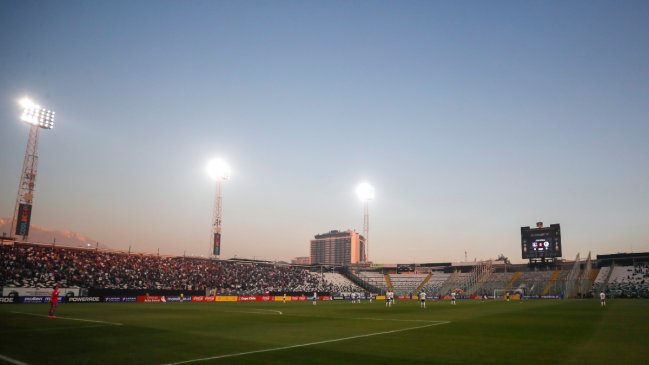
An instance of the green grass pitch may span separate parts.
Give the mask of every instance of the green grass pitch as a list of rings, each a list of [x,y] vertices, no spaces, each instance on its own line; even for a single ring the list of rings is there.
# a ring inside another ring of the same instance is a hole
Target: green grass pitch
[[[460,301],[453,307],[448,301],[436,302],[428,301],[427,309],[420,309],[417,301],[398,301],[393,308],[386,308],[384,302],[354,304],[347,302],[329,301],[313,306],[311,302],[189,303],[124,304],[120,303],[84,304],[62,304],[57,311],[61,318],[47,319],[48,305],[0,305],[0,363],[29,364],[233,364],[491,364],[646,364],[649,357],[649,300],[609,300],[607,308],[600,308],[599,300],[530,300],[523,303],[496,301]]]

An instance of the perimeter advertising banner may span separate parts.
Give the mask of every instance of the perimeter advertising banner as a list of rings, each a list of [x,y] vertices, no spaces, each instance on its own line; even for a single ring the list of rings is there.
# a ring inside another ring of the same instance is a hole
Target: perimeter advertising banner
[[[19,298],[19,303],[22,304],[35,304],[50,303],[50,296],[22,296],[20,297]],[[65,302],[65,297],[59,297],[59,303],[61,303]]]
[[[163,302],[161,296],[137,296],[136,301],[139,303],[158,303]]]
[[[133,302],[137,302],[137,297],[133,296],[124,297],[112,296],[107,296],[109,297],[104,297],[104,301],[102,302],[109,303],[116,303]]]
[[[12,296],[7,296],[5,297],[0,297],[0,304],[9,304],[18,303],[18,297]]]
[[[93,297],[87,297],[83,296],[85,297],[68,297],[66,301],[68,303],[97,303],[102,302],[102,301],[101,297],[97,296]]]
[[[32,205],[28,204],[21,203],[19,206],[15,234],[21,236],[27,236],[29,232],[30,222],[31,217]]]
[[[215,301],[218,302],[234,302],[238,301],[238,297],[236,296],[215,296]]]
[[[238,299],[240,301],[257,301],[257,297],[255,296],[239,296]]]

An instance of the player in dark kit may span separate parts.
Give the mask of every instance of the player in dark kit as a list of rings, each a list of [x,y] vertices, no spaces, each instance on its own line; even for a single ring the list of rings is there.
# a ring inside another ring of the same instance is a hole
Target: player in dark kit
[[[58,285],[55,285],[52,291],[50,301],[50,306],[49,315],[47,315],[51,318],[55,318],[56,317],[55,313],[58,306],[59,298],[59,294]]]

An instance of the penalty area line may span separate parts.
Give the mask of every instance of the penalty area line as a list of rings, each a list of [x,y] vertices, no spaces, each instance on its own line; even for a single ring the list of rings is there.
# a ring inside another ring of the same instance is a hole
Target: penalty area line
[[[430,323],[426,325],[417,326],[394,330],[377,332],[361,335],[351,336],[334,339],[313,342],[301,344],[280,347],[257,350],[230,354],[220,355],[209,357],[188,360],[163,364],[164,365],[178,365],[199,362],[227,358],[242,356],[253,354],[284,350],[317,345],[344,341],[388,334],[401,332],[430,327],[450,323],[449,321]]]
[[[0,360],[16,365],[29,365],[28,363],[17,360],[0,354]]]
[[[84,319],[80,318],[64,317],[57,316],[52,318],[53,319],[70,320],[74,321],[78,321],[94,323],[99,323],[118,326],[122,326],[123,324],[121,323],[105,321],[96,320]],[[26,315],[40,317],[50,318],[48,315],[34,314],[35,313],[18,312],[13,311],[9,313]]]

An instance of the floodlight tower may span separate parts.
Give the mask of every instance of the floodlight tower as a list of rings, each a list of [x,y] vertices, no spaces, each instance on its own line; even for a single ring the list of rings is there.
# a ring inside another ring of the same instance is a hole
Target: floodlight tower
[[[369,215],[368,211],[369,201],[375,199],[375,190],[373,186],[368,183],[364,182],[357,186],[356,191],[358,197],[364,204],[364,221],[363,232],[365,239],[365,257],[363,258],[363,262],[369,262]]]
[[[21,120],[31,125],[24,160],[14,212],[12,220],[11,233],[17,236],[22,236],[23,241],[28,238],[34,192],[37,171],[38,153],[38,144],[40,129],[53,129],[54,121],[55,112],[41,107],[26,97],[20,100],[20,104],[23,108]]]
[[[214,159],[208,163],[207,170],[208,174],[214,179],[216,180],[216,193],[214,207],[212,231],[209,254],[208,256],[214,258],[219,258],[220,254],[221,236],[222,212],[222,182],[230,178],[231,171],[229,166],[223,159]]]

